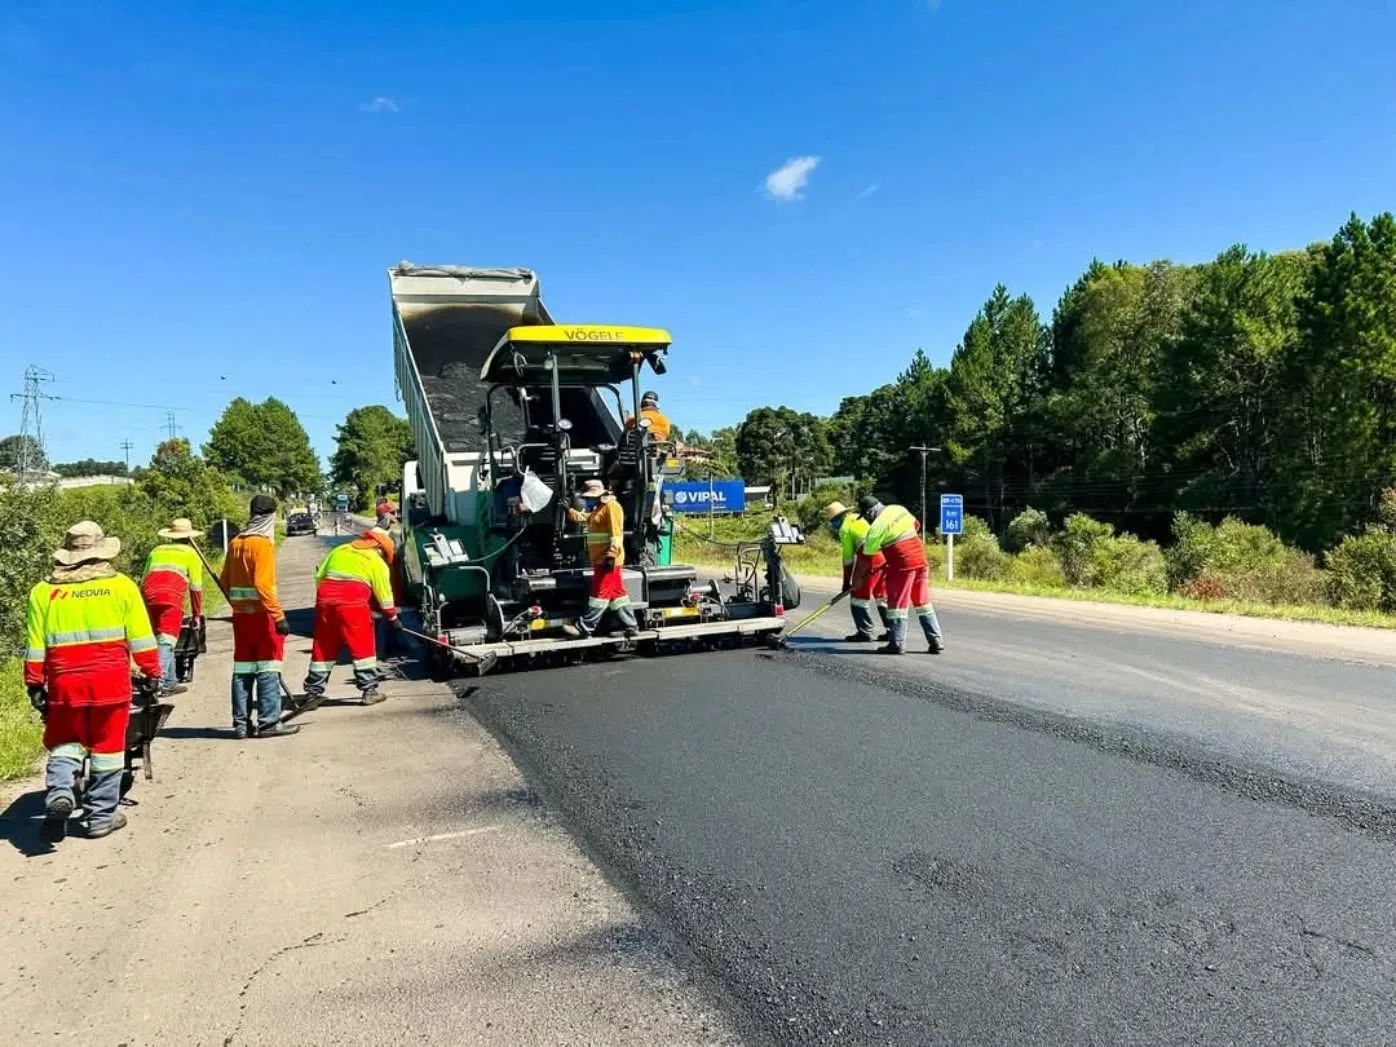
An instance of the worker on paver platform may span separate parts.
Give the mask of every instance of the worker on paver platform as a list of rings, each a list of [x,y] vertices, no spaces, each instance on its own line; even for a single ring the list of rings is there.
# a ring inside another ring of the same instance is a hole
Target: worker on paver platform
[[[251,499],[249,524],[230,542],[219,580],[231,603],[234,643],[232,688],[232,717],[235,737],[279,737],[297,734],[299,726],[281,723],[282,709],[281,677],[286,637],[291,631],[277,594],[275,535],[276,500],[264,493]],[[255,701],[258,721],[255,730],[249,718]]]
[[[99,524],[84,520],[69,528],[62,548],[54,552],[50,578],[33,586],[28,599],[24,678],[31,704],[45,717],[44,744],[48,752],[46,775],[47,796],[41,835],[50,844],[63,840],[75,805],[74,786],[85,758],[89,758],[89,782],[84,793],[87,837],[100,838],[126,826],[126,816],[118,810],[132,697],[131,660],[146,678],[158,681],[162,670],[154,636],[138,586],[110,564],[122,548],[119,538],[106,536]]]
[[[392,628],[402,628],[393,596],[388,564],[392,541],[386,534],[369,529],[358,538],[336,547],[324,559],[316,570],[317,591],[311,663],[304,687],[306,699],[299,711],[309,711],[323,703],[330,674],[343,648],[347,647],[363,705],[372,705],[385,700],[379,688],[377,649],[372,606],[375,601]]]
[[[186,601],[197,628],[203,613],[203,561],[190,543],[204,533],[194,529],[191,520],[177,517],[169,527],[156,532],[165,541],[150,551],[142,576],[141,591],[156,637],[162,669],[161,694],[167,696],[183,692],[186,688],[179,686],[176,677],[175,649],[184,623]]]
[[[642,395],[639,418],[650,421],[649,431],[659,443],[669,442],[672,431],[672,422],[659,410],[659,398],[657,392],[647,391]],[[626,421],[626,428],[633,429],[637,424],[635,417],[628,417]]]
[[[635,636],[638,629],[622,574],[623,554],[624,514],[621,504],[604,486],[600,480],[589,480],[584,486],[578,497],[579,506],[568,509],[569,518],[575,523],[585,523],[588,555],[592,570],[587,613],[574,624],[563,629],[570,635],[593,635],[608,611],[614,612],[627,638]]]
[[[888,604],[888,643],[878,651],[884,654],[904,654],[909,613],[914,608],[928,643],[930,653],[939,655],[943,650],[942,635],[931,599],[928,563],[920,531],[920,524],[909,510],[899,505],[885,506],[873,496],[867,495],[858,500],[860,513],[871,524],[863,540],[863,551],[868,560],[855,564],[853,579],[855,588],[864,583],[871,570],[871,557],[881,553],[886,559],[886,588]]]
[[[875,606],[885,630],[888,624],[885,579],[885,559],[881,553],[868,557],[862,551],[862,543],[871,525],[857,512],[849,509],[840,502],[834,501],[824,508],[831,533],[841,544],[844,591],[850,591],[850,609],[856,631],[844,639],[849,642],[873,642],[875,626],[872,612]],[[867,560],[861,584],[855,588],[853,579],[856,563]],[[885,631],[881,639],[886,641],[890,635]]]

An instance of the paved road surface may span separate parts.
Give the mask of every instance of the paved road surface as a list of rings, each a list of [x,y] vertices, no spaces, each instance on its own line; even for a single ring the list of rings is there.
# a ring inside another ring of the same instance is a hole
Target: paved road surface
[[[502,736],[588,847],[666,919],[731,990],[754,1037],[778,1043],[999,1044],[1390,1043],[1396,1023],[1396,721],[1389,669],[1215,643],[1154,630],[1123,632],[1091,624],[959,606],[952,596],[942,611],[950,652],[881,660],[815,637],[788,654],[693,655],[490,678],[462,688],[471,707]],[[846,610],[834,610],[824,632],[846,631]]]
[[[230,648],[227,625],[210,623],[210,652],[198,663],[195,689],[179,699],[167,736],[156,743],[156,781],[137,783],[129,828],[103,842],[71,838],[54,853],[37,848],[38,783],[6,786],[0,800],[0,925],[0,1002],[5,1044],[194,1045],[569,1044],[692,1045],[735,1042],[721,1009],[675,965],[669,940],[615,891],[550,818],[493,740],[471,721],[446,730],[458,707],[447,686],[392,680],[380,706],[329,705],[308,716],[299,737],[238,743],[230,738],[227,690]],[[312,569],[324,547],[313,538],[295,538],[280,553],[281,594],[299,630],[308,627]],[[288,680],[302,680],[310,646],[302,633],[288,644]],[[347,669],[338,670],[332,694],[349,695]]]

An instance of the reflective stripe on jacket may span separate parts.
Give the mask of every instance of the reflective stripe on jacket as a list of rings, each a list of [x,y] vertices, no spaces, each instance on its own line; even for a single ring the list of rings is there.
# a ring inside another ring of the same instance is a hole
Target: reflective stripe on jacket
[[[266,612],[276,621],[286,617],[277,597],[277,581],[274,544],[271,539],[258,535],[236,537],[230,543],[221,574],[222,587],[227,592],[234,614]]]
[[[375,601],[389,618],[396,614],[389,567],[374,542],[370,548],[355,541],[335,547],[322,561],[316,570],[317,602],[326,605],[359,604]]]
[[[115,574],[87,581],[58,584],[43,581],[32,587],[27,604],[24,674],[26,685],[46,685],[51,703],[77,706],[125,704],[132,699],[130,664],[132,657],[146,677],[159,678],[161,670],[155,639],[139,588],[128,576]]]
[[[886,506],[872,523],[863,541],[863,552],[870,556],[903,539],[919,536],[919,525],[912,513],[904,507],[895,504]]]
[[[585,522],[587,529],[587,544],[589,560],[594,565],[609,556],[614,557],[617,566],[623,563],[624,512],[619,503],[613,496],[605,495],[596,507],[588,513],[569,508],[569,517],[575,522]]]
[[[141,591],[146,604],[184,607],[186,592],[189,596],[191,611],[196,616],[202,613],[203,566],[198,553],[188,544],[168,543],[156,546],[148,557],[142,578]]]

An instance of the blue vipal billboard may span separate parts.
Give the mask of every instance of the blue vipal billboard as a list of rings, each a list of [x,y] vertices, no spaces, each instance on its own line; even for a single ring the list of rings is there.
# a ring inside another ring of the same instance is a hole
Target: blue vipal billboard
[[[665,482],[661,489],[662,499],[676,513],[705,513],[709,512],[732,513],[744,512],[746,505],[746,491],[744,482],[738,478],[728,480]]]

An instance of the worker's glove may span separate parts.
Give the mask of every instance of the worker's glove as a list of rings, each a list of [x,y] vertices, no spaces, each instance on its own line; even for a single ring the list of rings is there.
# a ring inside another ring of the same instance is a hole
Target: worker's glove
[[[573,508],[580,512],[587,512],[587,500],[579,494],[573,497],[572,502]]]
[[[46,712],[48,701],[46,688],[42,685],[31,685],[26,688],[29,700],[34,710],[42,715]]]
[[[388,620],[391,627],[395,630],[400,632],[405,630],[405,625],[401,618],[396,615]]]
[[[291,632],[288,619],[282,618],[275,621],[275,632],[282,636],[288,636]]]
[[[602,559],[602,565],[605,570],[609,571],[614,569],[616,565],[616,557],[609,555]]]

